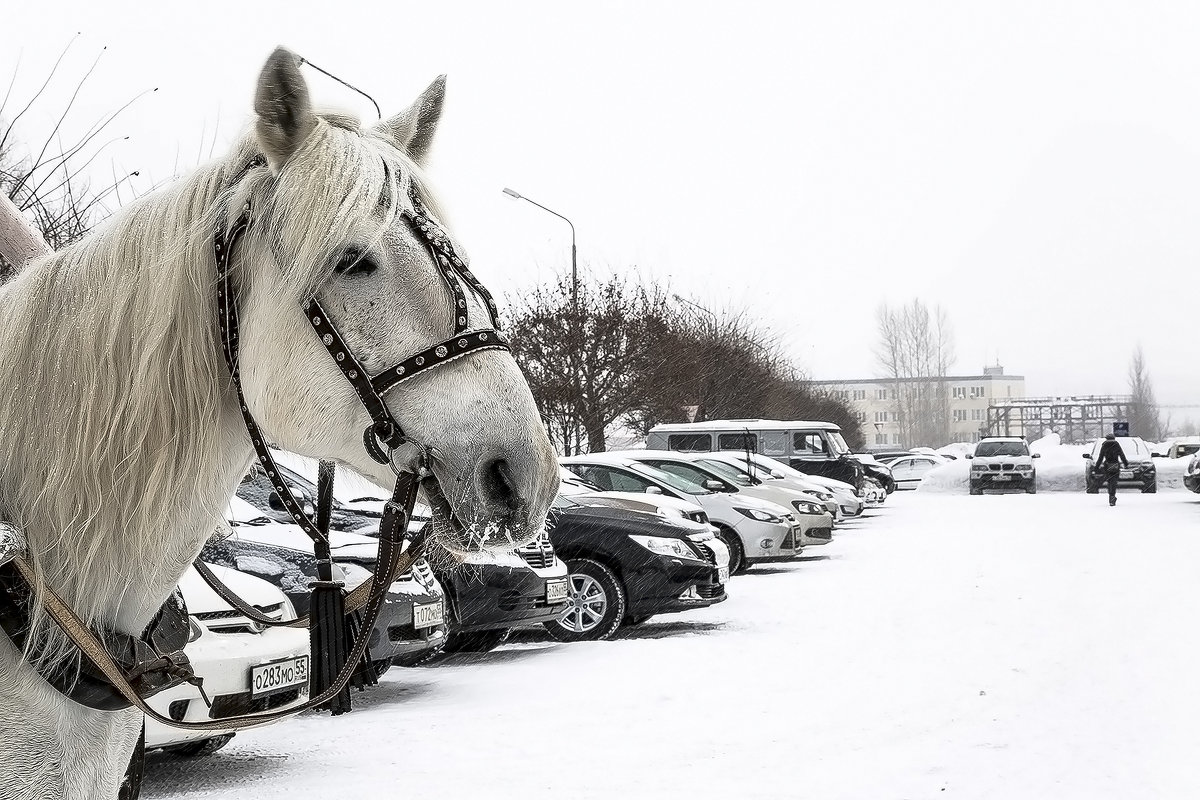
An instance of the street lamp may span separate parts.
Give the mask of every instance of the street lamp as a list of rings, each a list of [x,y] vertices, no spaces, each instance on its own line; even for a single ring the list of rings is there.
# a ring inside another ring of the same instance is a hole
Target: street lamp
[[[502,190],[504,194],[514,199],[527,201],[541,209],[567,222],[571,230],[572,305],[576,314],[578,313],[577,294],[577,267],[575,230],[572,222],[566,217],[524,196],[512,189],[507,187]]]

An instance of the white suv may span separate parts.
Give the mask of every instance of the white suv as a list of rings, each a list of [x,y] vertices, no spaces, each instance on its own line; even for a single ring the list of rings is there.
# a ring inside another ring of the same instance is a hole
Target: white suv
[[[973,455],[965,457],[971,460],[969,484],[969,494],[980,495],[986,489],[1021,489],[1030,494],[1036,493],[1036,471],[1033,460],[1041,454],[1031,454],[1024,439],[1016,437],[985,437],[976,444]]]

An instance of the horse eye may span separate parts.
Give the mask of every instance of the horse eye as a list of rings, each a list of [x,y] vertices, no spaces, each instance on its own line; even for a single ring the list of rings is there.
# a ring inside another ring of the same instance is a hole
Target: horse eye
[[[335,273],[345,276],[364,275],[369,275],[377,269],[377,265],[367,254],[355,249],[349,249],[343,253],[334,269]]]

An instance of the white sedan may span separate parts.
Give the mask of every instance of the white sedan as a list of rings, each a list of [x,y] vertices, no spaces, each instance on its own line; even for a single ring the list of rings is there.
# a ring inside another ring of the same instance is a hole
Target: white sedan
[[[191,566],[178,584],[188,608],[192,636],[184,649],[212,704],[207,705],[196,686],[186,683],[158,693],[147,701],[157,712],[177,721],[201,722],[299,705],[309,697],[309,635],[307,629],[264,627],[246,618],[218,597]],[[297,618],[293,606],[280,589],[259,578],[217,565],[209,565],[217,577],[247,602],[268,616],[285,621]],[[225,745],[234,735],[234,731],[195,731],[171,727],[146,718],[146,749],[161,749],[187,756],[206,755]]]

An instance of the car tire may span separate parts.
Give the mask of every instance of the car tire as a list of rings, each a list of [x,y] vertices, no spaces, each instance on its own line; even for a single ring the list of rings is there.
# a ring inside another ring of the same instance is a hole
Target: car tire
[[[200,757],[209,755],[221,749],[234,738],[235,733],[228,733],[178,745],[174,745],[162,748],[165,752],[184,757]]]
[[[626,616],[622,624],[625,626],[633,626],[642,624],[651,619],[653,615],[644,614],[642,615],[630,615]]]
[[[1036,494],[1037,491],[1035,482],[1027,486],[1025,490],[1027,494]]]
[[[448,637],[444,649],[444,653],[457,653],[461,652],[482,653],[489,652],[507,641],[511,633],[511,628],[501,628],[466,633],[458,632],[451,632]]]
[[[983,491],[981,487],[974,485],[969,485],[969,495],[982,495]]]
[[[748,570],[750,565],[746,561],[744,547],[738,534],[728,527],[718,526],[717,536],[729,551],[729,566],[731,575],[742,575]]]
[[[370,663],[370,666],[376,681],[382,678],[385,673],[393,666],[393,660],[389,658],[387,659],[383,659],[375,660]]]
[[[598,641],[610,638],[619,628],[625,616],[626,603],[626,592],[619,579],[607,566],[590,559],[576,559],[567,561],[571,592],[565,611],[556,619],[543,623],[551,637],[560,642]]]

